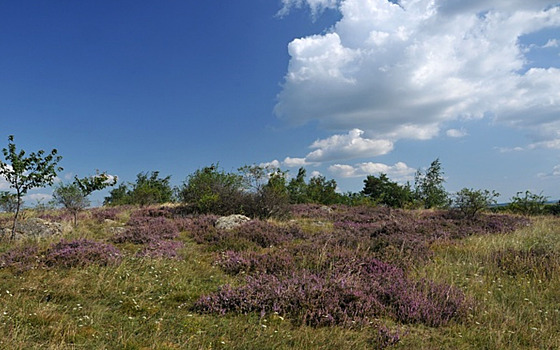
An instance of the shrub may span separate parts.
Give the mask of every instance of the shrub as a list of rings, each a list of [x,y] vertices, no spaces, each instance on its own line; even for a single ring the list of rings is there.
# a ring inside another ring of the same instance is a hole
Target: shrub
[[[197,170],[187,178],[179,192],[179,197],[183,203],[189,205],[195,212],[208,214],[227,215],[239,213],[241,200],[243,196],[243,178],[239,175],[218,170],[218,165],[213,165]]]
[[[540,194],[535,194],[529,191],[523,192],[517,192],[516,196],[512,197],[511,201],[508,205],[508,209],[514,213],[518,213],[524,215],[539,215],[544,213],[545,204],[547,200],[547,197]]]
[[[170,184],[171,175],[160,179],[158,171],[153,171],[149,173],[147,172],[137,174],[136,183],[122,184],[110,191],[109,196],[105,198],[104,205],[120,205],[133,204],[143,206],[152,204],[174,202],[173,190]]]
[[[454,200],[454,204],[457,209],[465,216],[469,218],[473,218],[481,211],[496,203],[496,199],[500,194],[494,191],[484,190],[477,190],[465,188],[456,193]]]
[[[287,251],[278,251],[263,253],[226,251],[221,253],[215,264],[223,269],[227,274],[234,275],[241,273],[253,274],[256,273],[267,273],[276,275],[295,270],[295,263],[293,258]]]
[[[26,246],[22,247],[17,247],[7,251],[0,256],[0,268],[12,268],[18,272],[21,272],[36,268],[40,265],[39,250],[37,246]]]
[[[148,245],[137,253],[137,256],[142,257],[157,258],[161,258],[178,259],[179,257],[177,251],[183,247],[183,243],[176,241],[166,241],[161,240],[157,241],[153,241],[147,244]]]
[[[150,217],[132,216],[128,223],[125,231],[117,234],[111,238],[111,241],[115,243],[124,243],[126,242],[138,244],[143,244],[168,239],[173,239],[178,237],[179,231],[176,225],[170,220],[163,217]]]
[[[92,264],[100,265],[104,266],[118,263],[122,256],[119,250],[112,245],[85,239],[80,239],[71,241],[62,240],[58,243],[52,245],[45,253],[43,262],[47,266],[52,267],[56,266],[65,267],[80,267]]]
[[[400,322],[411,323],[422,323],[433,327],[444,325],[453,319],[462,320],[466,313],[469,303],[461,291],[450,286],[436,284],[426,281],[415,282],[407,279],[402,270],[375,259],[356,259],[321,273],[312,273],[306,270],[298,270],[288,275],[262,274],[246,277],[246,284],[238,287],[225,285],[217,292],[200,298],[194,307],[196,311],[224,314],[228,312],[246,313],[259,311],[262,315],[275,312],[288,316],[297,324],[303,324],[317,327],[339,325],[349,326],[366,324],[380,316],[389,316]]]

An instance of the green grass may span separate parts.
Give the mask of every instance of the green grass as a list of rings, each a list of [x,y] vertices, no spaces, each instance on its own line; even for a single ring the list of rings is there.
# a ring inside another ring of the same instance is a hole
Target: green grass
[[[193,313],[189,308],[201,295],[214,291],[221,285],[236,282],[213,265],[214,253],[191,241],[184,232],[180,238],[185,244],[179,260],[138,259],[131,256],[138,247],[131,245],[118,245],[130,254],[117,266],[75,268],[39,269],[19,273],[0,268],[0,349],[375,349],[375,335],[372,329],[316,328],[294,325],[288,320],[276,315],[205,315]],[[559,219],[537,218],[532,225],[511,234],[472,237],[456,242],[433,245],[435,255],[430,262],[415,269],[413,274],[460,287],[474,302],[466,322],[435,328],[418,325],[400,325],[391,323],[391,328],[406,334],[394,349],[560,349],[560,261],[552,260],[550,264],[555,273],[547,275],[536,269],[529,273],[512,273],[499,268],[491,258],[495,252],[509,249],[525,250],[541,248],[560,253],[560,223]],[[104,240],[111,234],[105,225],[85,219],[74,229],[70,228],[65,235],[75,238],[80,237]],[[8,249],[18,243],[3,241],[0,245],[0,252]],[[52,238],[38,242],[44,247],[60,238]],[[308,230],[314,230],[311,224],[305,223]]]

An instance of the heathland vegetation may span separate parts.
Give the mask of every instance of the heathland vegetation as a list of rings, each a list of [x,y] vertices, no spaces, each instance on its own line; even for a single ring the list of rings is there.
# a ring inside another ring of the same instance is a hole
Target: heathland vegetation
[[[11,180],[27,176],[27,189],[48,184],[57,170],[54,150],[46,161],[42,150],[28,158],[16,149],[12,137],[0,170],[17,193],[3,192],[1,198],[0,227],[14,233],[20,221],[37,218],[61,224],[62,234],[41,237],[9,234],[0,240],[0,348],[11,349],[324,349],[371,348],[438,349],[560,348],[560,292],[560,206],[548,204],[544,195],[520,191],[507,206],[496,206],[497,192],[466,188],[452,195],[445,191],[442,164],[436,159],[427,169],[418,171],[413,184],[396,184],[384,174],[366,176],[362,192],[338,194],[336,182],[317,175],[308,180],[303,167],[293,179],[281,170],[246,165],[233,174],[213,165],[196,170],[176,189],[156,171],[138,174],[136,181],[111,188],[102,208],[87,208],[89,193],[116,184],[116,177],[101,173],[54,186],[55,207],[22,208],[22,187]],[[240,213],[253,219],[230,230],[215,225],[220,216]]]

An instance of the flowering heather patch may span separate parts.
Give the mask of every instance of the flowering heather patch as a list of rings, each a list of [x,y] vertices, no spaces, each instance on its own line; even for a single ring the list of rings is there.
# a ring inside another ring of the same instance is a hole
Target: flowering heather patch
[[[37,246],[25,246],[23,247],[17,247],[7,251],[0,256],[0,268],[13,268],[16,272],[21,272],[36,268],[40,263],[39,254],[39,250]]]
[[[171,220],[161,217],[144,217],[134,216],[129,221],[126,230],[117,234],[110,240],[116,243],[124,243],[126,242],[138,244],[142,244],[167,239],[173,239],[178,237],[179,231],[176,225]]]
[[[379,316],[388,316],[405,323],[422,323],[429,326],[443,326],[453,319],[462,319],[468,306],[467,299],[461,291],[450,286],[439,285],[426,281],[415,282],[406,278],[403,270],[373,258],[348,262],[322,272],[314,273],[304,269],[298,270],[284,276],[265,273],[255,276],[248,276],[245,285],[235,288],[229,285],[224,286],[217,292],[200,298],[195,305],[196,310],[203,312],[224,314],[228,312],[246,313],[257,312],[264,314],[276,312],[290,317],[294,322],[314,326],[321,326],[367,324]]]
[[[183,243],[178,241],[161,240],[159,241],[154,241],[147,244],[148,245],[136,254],[140,257],[159,258],[163,258],[178,259],[179,257],[177,251],[183,247]]]
[[[556,252],[541,248],[532,248],[528,250],[522,250],[510,248],[493,252],[488,260],[502,271],[510,276],[523,275],[535,276],[540,278],[549,279],[560,270],[560,255]]]
[[[253,242],[263,248],[278,244],[298,238],[304,238],[304,233],[297,225],[282,226],[273,224],[269,222],[258,220],[252,220],[238,227],[238,228],[228,232],[236,237]]]
[[[95,208],[88,210],[91,214],[92,218],[98,222],[102,222],[105,220],[117,220],[120,214],[128,208],[123,206],[119,206],[117,207],[111,207]]]
[[[468,219],[463,216],[458,216],[451,212],[445,211],[431,212],[414,212],[395,209],[366,207],[348,208],[339,207],[333,215],[340,220],[333,223],[333,237],[330,238],[335,244],[351,248],[368,246],[375,256],[384,260],[404,266],[409,265],[411,261],[426,261],[432,254],[430,246],[434,241],[458,239],[473,235],[478,235],[510,232],[529,223],[526,218],[508,215],[482,215],[473,219]]]
[[[46,266],[77,267],[95,264],[103,266],[118,263],[121,258],[121,254],[119,250],[112,245],[85,239],[80,239],[71,241],[62,240],[58,243],[54,244],[45,252],[43,261]]]
[[[47,221],[54,222],[74,221],[74,216],[69,211],[65,210],[56,210],[58,211],[54,211],[44,212],[37,216],[39,218]],[[78,214],[78,220],[84,219],[86,214],[82,212],[81,212],[79,213]]]
[[[216,262],[216,265],[223,269],[227,274],[234,275],[242,272],[250,274],[258,273],[281,274],[295,270],[295,263],[293,257],[284,250],[281,251],[277,251],[265,253],[259,253],[250,251],[246,252],[240,252],[228,251],[222,252]]]
[[[215,226],[216,222],[219,217],[215,215],[200,215],[186,220],[182,223],[184,230],[188,231],[195,242],[200,244],[207,243],[214,243],[219,241],[220,237]]]
[[[245,242],[265,248],[295,239],[305,237],[303,232],[297,225],[277,225],[266,221],[256,220],[250,221],[232,230],[224,230],[215,228],[215,224],[218,217],[211,215],[202,215],[192,219],[184,225],[186,231],[188,231],[195,241],[200,244],[208,244],[229,249],[235,248],[230,245],[239,246],[246,246],[241,243]],[[237,241],[240,244],[232,244]]]

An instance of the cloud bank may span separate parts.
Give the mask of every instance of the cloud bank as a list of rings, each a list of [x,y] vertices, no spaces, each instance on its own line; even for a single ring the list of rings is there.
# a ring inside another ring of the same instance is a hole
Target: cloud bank
[[[287,74],[275,108],[276,116],[297,126],[315,120],[324,128],[339,132],[350,132],[315,142],[311,147],[316,149],[305,157],[306,162],[323,161],[391,152],[394,142],[400,139],[429,139],[435,137],[446,122],[491,116],[496,123],[525,130],[537,147],[554,148],[560,141],[560,107],[560,68],[532,66],[526,55],[535,48],[522,46],[520,39],[525,35],[560,26],[560,7],[556,1],[527,0],[402,0],[398,1],[374,0],[284,0],[284,15],[294,8],[308,6],[314,15],[327,8],[337,8],[343,16],[327,33],[295,39],[289,45],[288,50],[291,57]],[[550,50],[558,50],[556,38],[550,38],[542,44]],[[452,131],[450,137],[456,137],[460,134]],[[357,140],[355,144],[346,143],[350,139]],[[360,140],[364,132],[369,138]]]
[[[337,176],[345,178],[356,177],[362,177],[373,174],[379,175],[380,173],[384,173],[394,180],[404,182],[412,179],[416,169],[410,168],[404,162],[399,162],[391,166],[380,163],[367,162],[354,165],[355,166],[348,165],[336,164],[329,167],[330,172]]]

